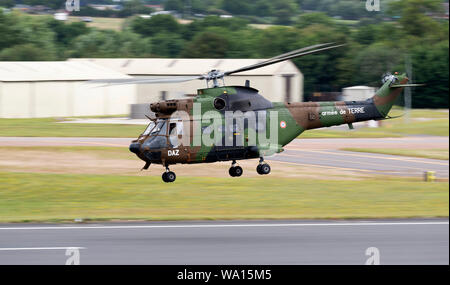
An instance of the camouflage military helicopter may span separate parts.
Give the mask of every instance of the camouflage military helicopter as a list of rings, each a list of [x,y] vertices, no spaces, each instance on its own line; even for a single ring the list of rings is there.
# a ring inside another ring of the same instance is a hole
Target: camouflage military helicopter
[[[249,85],[249,81],[243,86],[220,86],[220,80],[229,75],[262,67],[291,59],[339,47],[331,42],[311,46],[277,56],[256,64],[229,71],[212,70],[206,74],[197,76],[158,79],[152,78],[142,78],[102,80],[92,81],[97,83],[122,84],[173,83],[194,80],[206,80],[208,88],[198,90],[195,97],[186,99],[168,100],[150,104],[150,109],[155,113],[155,117],[149,118],[150,122],[144,132],[131,142],[129,149],[145,162],[144,171],[152,164],[160,164],[166,169],[162,176],[163,182],[174,182],[176,178],[175,172],[170,171],[169,166],[175,164],[211,163],[221,161],[231,161],[230,176],[239,178],[243,173],[243,169],[236,164],[238,160],[260,158],[256,170],[259,175],[268,175],[272,168],[264,161],[264,157],[282,152],[284,147],[306,130],[345,124],[352,128],[352,122],[386,119],[394,102],[408,81],[407,75],[389,74],[384,75],[382,87],[370,98],[364,101],[314,102],[270,102]],[[213,113],[216,115],[205,119],[208,113]]]

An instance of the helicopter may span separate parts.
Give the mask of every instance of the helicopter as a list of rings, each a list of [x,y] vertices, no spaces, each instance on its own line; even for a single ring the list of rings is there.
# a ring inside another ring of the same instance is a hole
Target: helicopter
[[[152,163],[162,165],[165,169],[162,175],[162,180],[167,183],[174,182],[177,175],[169,169],[170,165],[179,164],[211,163],[223,161],[231,161],[229,172],[230,177],[240,177],[243,173],[242,167],[238,166],[236,161],[248,159],[259,159],[256,170],[259,175],[268,175],[271,171],[271,167],[263,158],[282,152],[284,147],[307,130],[346,124],[352,129],[354,122],[389,119],[388,113],[404,87],[408,87],[406,74],[384,74],[381,87],[371,98],[361,101],[311,102],[271,102],[264,97],[246,81],[244,86],[226,86],[220,82],[224,77],[241,72],[259,68],[287,60],[344,46],[336,43],[325,43],[314,45],[279,55],[255,64],[230,71],[212,70],[203,75],[171,78],[139,78],[100,80],[91,81],[109,85],[163,83],[176,83],[194,80],[205,80],[207,88],[197,90],[197,95],[191,98],[166,100],[150,104],[149,108],[155,115],[147,118],[151,121],[141,135],[130,143],[129,150],[146,163],[141,170],[147,170]]]

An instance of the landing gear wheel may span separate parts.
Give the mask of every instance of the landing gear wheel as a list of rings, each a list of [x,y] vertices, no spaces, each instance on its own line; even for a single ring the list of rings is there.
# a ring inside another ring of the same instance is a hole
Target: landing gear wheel
[[[229,170],[229,172],[230,176],[235,177],[240,177],[243,173],[243,169],[239,166],[232,166]]]
[[[263,164],[259,164],[257,167],[257,173],[261,175],[266,175],[270,173],[271,169],[269,165],[265,163]]]
[[[234,171],[235,177],[239,177],[243,174],[243,170],[240,166],[236,166],[235,168],[234,166]]]
[[[162,175],[162,180],[167,183],[170,183],[175,181],[176,179],[176,174],[174,172],[168,171],[170,172],[164,172]]]

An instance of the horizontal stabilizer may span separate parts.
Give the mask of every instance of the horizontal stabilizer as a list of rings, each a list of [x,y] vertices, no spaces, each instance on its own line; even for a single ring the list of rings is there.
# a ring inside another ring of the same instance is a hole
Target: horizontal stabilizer
[[[410,87],[416,87],[423,86],[426,84],[398,84],[390,86],[392,88]]]

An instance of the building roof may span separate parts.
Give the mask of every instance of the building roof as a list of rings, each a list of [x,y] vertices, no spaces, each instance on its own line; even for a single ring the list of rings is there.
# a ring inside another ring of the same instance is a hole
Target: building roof
[[[80,81],[98,79],[112,79],[129,78],[130,76],[91,62],[71,62],[65,61],[53,62],[49,61],[41,62],[34,61],[10,62],[0,61],[0,81],[8,82],[19,81],[65,81],[69,80],[74,81]]]
[[[69,59],[70,62],[84,61],[92,62],[115,70],[130,75],[165,75],[169,76],[184,75],[195,75],[204,74],[213,69],[224,71],[232,70],[249,65],[256,64],[265,59],[180,59],[158,58],[102,58],[78,59]],[[240,73],[237,75],[244,75],[248,76],[255,75],[263,75],[270,76],[274,74],[301,74],[300,70],[290,61],[286,61],[253,70]]]

